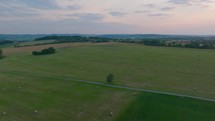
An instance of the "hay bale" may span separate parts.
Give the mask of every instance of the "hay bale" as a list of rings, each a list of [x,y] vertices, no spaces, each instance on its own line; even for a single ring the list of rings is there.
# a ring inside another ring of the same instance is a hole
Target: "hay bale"
[[[4,112],[1,114],[5,115],[8,113]]]
[[[111,112],[110,111],[109,116],[113,116],[113,112]]]
[[[150,88],[152,86],[150,84],[146,87]]]
[[[38,113],[38,110],[35,110],[34,113]]]
[[[197,89],[198,88],[193,88],[193,91],[196,91]]]

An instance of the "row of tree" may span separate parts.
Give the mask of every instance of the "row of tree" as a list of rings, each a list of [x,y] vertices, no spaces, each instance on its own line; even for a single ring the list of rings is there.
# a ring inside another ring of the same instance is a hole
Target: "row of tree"
[[[172,47],[189,48],[207,49],[215,49],[215,41],[210,41],[212,40],[208,41],[207,40],[203,41],[187,41],[189,40],[183,41],[178,41],[180,40],[176,41],[169,40],[159,39],[145,39],[141,40],[123,40],[119,42],[130,43],[142,44],[152,46],[157,46]]]
[[[55,53],[55,49],[53,47],[49,47],[51,48],[41,50],[40,52],[36,51],[34,51],[33,50],[32,55],[44,55],[51,54]]]
[[[43,37],[35,39],[35,41],[48,40],[57,40],[53,43],[58,43],[73,42],[108,42],[114,39],[105,38],[90,36],[46,36],[44,37]]]
[[[8,44],[13,43],[15,42],[8,40],[2,40],[1,42],[0,40],[0,45]]]

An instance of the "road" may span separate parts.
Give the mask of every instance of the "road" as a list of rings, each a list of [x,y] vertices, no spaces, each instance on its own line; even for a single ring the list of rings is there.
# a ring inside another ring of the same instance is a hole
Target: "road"
[[[19,71],[11,70],[0,70],[1,74],[3,72],[7,73],[8,72],[16,74],[28,76],[42,78],[49,78],[63,80],[79,82],[83,83],[92,84],[100,86],[104,86],[114,88],[130,90],[135,91],[146,92],[160,94],[175,96],[186,98],[190,98],[194,99],[207,101],[214,102],[215,102],[215,99],[212,99],[200,97],[188,95],[174,93],[158,91],[152,90],[148,90],[139,88],[127,87],[128,86],[114,85],[100,82],[85,80],[77,79],[69,77],[65,77],[49,76],[43,75],[32,73],[23,72]]]

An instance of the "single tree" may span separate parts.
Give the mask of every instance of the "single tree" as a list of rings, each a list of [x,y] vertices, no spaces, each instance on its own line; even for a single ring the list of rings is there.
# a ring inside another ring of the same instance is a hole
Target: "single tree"
[[[0,50],[0,59],[4,58],[3,57],[3,52],[1,48]]]
[[[107,75],[106,80],[108,83],[112,83],[114,79],[113,73],[112,75],[111,73]]]

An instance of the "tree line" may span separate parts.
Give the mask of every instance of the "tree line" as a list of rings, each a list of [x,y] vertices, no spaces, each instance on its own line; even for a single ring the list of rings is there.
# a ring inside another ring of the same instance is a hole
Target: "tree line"
[[[2,40],[1,42],[0,40],[0,45],[8,44],[13,43],[15,42],[8,40]]]
[[[43,37],[35,39],[35,41],[48,40],[56,40],[55,44],[56,43],[60,43],[73,42],[108,42],[113,40],[114,39],[106,38],[96,37],[90,36],[92,37],[88,36],[47,36]]]
[[[142,44],[152,46],[157,46],[172,47],[189,48],[206,49],[215,49],[215,40],[206,40],[202,41],[198,40],[194,41],[196,40],[184,40],[182,41],[178,40],[174,40],[158,39],[143,39],[141,40],[122,40],[119,42],[127,43],[131,43]]]
[[[60,43],[77,42],[90,42],[94,43],[107,42],[116,42],[131,43],[142,44],[152,46],[157,46],[172,47],[189,48],[208,49],[215,49],[215,40],[211,39],[205,40],[201,40],[198,38],[194,40],[187,40],[186,37],[183,41],[178,38],[174,40],[169,38],[154,38],[134,39],[129,38],[125,39],[117,39],[100,37],[92,36],[58,36],[54,35],[56,36],[47,36],[35,39],[35,41],[46,40],[57,40],[54,42],[50,44],[54,44]]]

